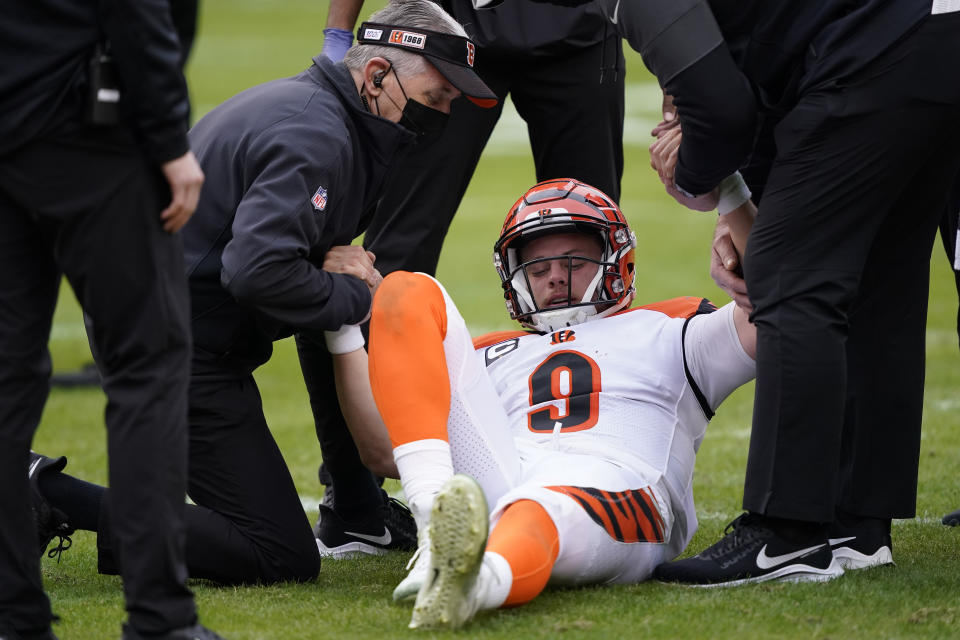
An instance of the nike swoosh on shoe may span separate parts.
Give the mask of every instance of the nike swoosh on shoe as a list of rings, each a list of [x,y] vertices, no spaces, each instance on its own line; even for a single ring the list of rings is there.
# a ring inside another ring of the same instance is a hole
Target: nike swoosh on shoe
[[[834,538],[830,538],[829,543],[832,547],[845,542],[856,539],[856,536],[848,536],[850,537]]]
[[[767,545],[763,545],[756,559],[756,565],[761,569],[765,570],[774,568],[797,558],[799,558],[814,552],[826,546],[825,544],[820,544],[790,553],[775,556],[768,556],[766,553]]]
[[[348,531],[344,531],[344,534],[375,543],[381,545],[387,545],[392,541],[392,537],[388,528],[384,526],[384,533],[378,536]]]

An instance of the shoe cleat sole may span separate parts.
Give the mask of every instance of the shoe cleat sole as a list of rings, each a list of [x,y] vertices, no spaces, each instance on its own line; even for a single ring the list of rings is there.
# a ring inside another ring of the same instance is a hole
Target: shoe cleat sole
[[[462,475],[454,475],[435,498],[431,514],[430,532],[431,540],[431,563],[424,583],[418,592],[409,628],[457,628],[470,619],[476,609],[469,600],[469,595],[481,565],[489,528],[489,517],[487,505],[482,489],[473,479]]]
[[[892,551],[888,546],[882,546],[875,553],[868,555],[848,547],[838,547],[833,549],[833,555],[837,562],[846,570],[857,570],[895,564],[892,557]]]
[[[352,542],[334,547],[327,547],[319,538],[315,538],[321,558],[329,558],[335,560],[355,558],[357,557],[375,555],[383,555],[387,553],[387,549],[360,542]]]
[[[687,586],[697,588],[718,588],[731,587],[764,582],[786,582],[793,583],[816,582],[827,582],[843,575],[844,571],[842,565],[834,558],[828,567],[824,569],[802,564],[792,564],[765,574],[758,576],[723,582],[698,584],[683,584]]]

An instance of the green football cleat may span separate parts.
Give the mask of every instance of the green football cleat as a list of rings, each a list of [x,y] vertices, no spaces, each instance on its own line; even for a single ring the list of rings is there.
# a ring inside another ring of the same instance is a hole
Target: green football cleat
[[[430,530],[431,552],[429,569],[417,596],[409,628],[458,628],[471,619],[479,608],[480,602],[474,586],[481,566],[489,528],[489,518],[486,500],[482,489],[476,481],[466,475],[454,475],[444,486],[435,498],[431,513]]]

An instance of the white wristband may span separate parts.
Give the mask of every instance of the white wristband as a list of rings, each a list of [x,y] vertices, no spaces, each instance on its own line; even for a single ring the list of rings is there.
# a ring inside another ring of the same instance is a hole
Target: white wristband
[[[752,195],[741,175],[738,170],[720,182],[718,186],[719,192],[719,196],[717,209],[719,214],[722,215],[729,213],[742,205],[749,200]]]
[[[334,355],[339,355],[353,352],[364,347],[364,338],[359,325],[344,325],[336,331],[324,331],[326,345],[330,353]]]

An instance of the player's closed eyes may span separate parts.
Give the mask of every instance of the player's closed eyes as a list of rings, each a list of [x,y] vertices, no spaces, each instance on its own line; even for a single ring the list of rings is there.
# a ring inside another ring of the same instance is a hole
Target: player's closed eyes
[[[528,270],[529,274],[535,277],[542,277],[548,275],[551,270],[551,261],[545,261],[536,264]]]
[[[553,260],[548,260],[536,264],[530,268],[528,268],[528,272],[531,276],[540,277],[547,275],[550,271]],[[567,268],[570,271],[577,271],[587,264],[588,260],[576,258],[569,258],[565,260],[568,264]],[[560,261],[561,259],[556,260]]]

